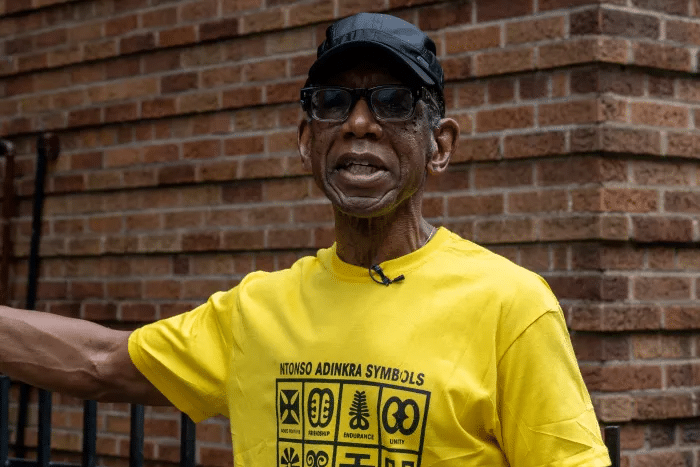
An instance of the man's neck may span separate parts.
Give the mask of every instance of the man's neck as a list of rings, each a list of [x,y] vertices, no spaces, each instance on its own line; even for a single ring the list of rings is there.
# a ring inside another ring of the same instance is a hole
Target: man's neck
[[[419,208],[417,212],[400,214],[395,212],[386,216],[369,218],[361,218],[349,216],[336,210],[335,215],[336,249],[339,258],[347,263],[368,268],[379,263],[406,255],[418,249],[425,244],[434,229],[422,216]]]

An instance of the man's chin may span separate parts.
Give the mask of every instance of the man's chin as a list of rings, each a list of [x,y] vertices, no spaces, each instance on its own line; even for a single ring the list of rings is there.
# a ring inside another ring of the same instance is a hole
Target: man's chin
[[[389,197],[386,195],[381,197],[371,196],[341,196],[331,200],[336,210],[347,216],[362,218],[371,218],[381,216],[391,211],[390,206]]]

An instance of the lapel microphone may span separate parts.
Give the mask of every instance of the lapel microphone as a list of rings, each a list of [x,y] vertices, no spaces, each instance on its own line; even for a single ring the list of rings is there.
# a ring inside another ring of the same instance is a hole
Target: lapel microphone
[[[405,279],[404,275],[400,275],[393,279],[388,278],[384,273],[381,267],[377,263],[369,268],[369,275],[376,283],[388,286],[393,283],[401,281]],[[373,273],[377,274],[381,280],[378,280]]]

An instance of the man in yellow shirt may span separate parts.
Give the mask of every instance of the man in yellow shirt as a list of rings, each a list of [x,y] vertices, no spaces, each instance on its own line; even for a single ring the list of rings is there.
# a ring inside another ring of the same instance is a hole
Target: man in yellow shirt
[[[445,171],[459,135],[458,123],[444,115],[443,72],[435,54],[435,44],[415,26],[389,15],[359,14],[336,22],[328,30],[300,99],[307,116],[298,127],[300,157],[334,207],[336,244],[275,273],[252,273],[233,289],[215,294],[196,310],[145,326],[132,333],[109,330],[92,323],[4,308],[0,312],[0,371],[35,385],[97,399],[175,405],[197,421],[220,413],[230,418],[235,466],[362,466],[391,467],[444,466],[603,467],[610,464],[592,406],[577,365],[559,304],[546,283],[538,276],[446,230],[431,225],[422,217],[421,208],[426,177]]]

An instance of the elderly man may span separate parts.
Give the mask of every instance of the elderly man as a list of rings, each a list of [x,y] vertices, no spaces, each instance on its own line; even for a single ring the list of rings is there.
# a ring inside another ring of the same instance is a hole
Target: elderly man
[[[389,15],[359,14],[331,25],[300,97],[307,117],[299,124],[298,143],[301,159],[332,204],[335,215],[336,244],[279,272],[250,274],[231,291],[217,293],[195,310],[144,327],[132,333],[109,330],[91,323],[5,308],[0,318],[0,370],[35,385],[97,399],[174,405],[198,421],[220,413],[230,418],[236,465],[247,466],[533,466],[608,466],[609,462],[592,406],[576,363],[559,303],[542,278],[444,229],[429,225],[420,209],[427,177],[445,171],[459,135],[458,123],[444,116],[443,75],[432,41],[415,26]]]

